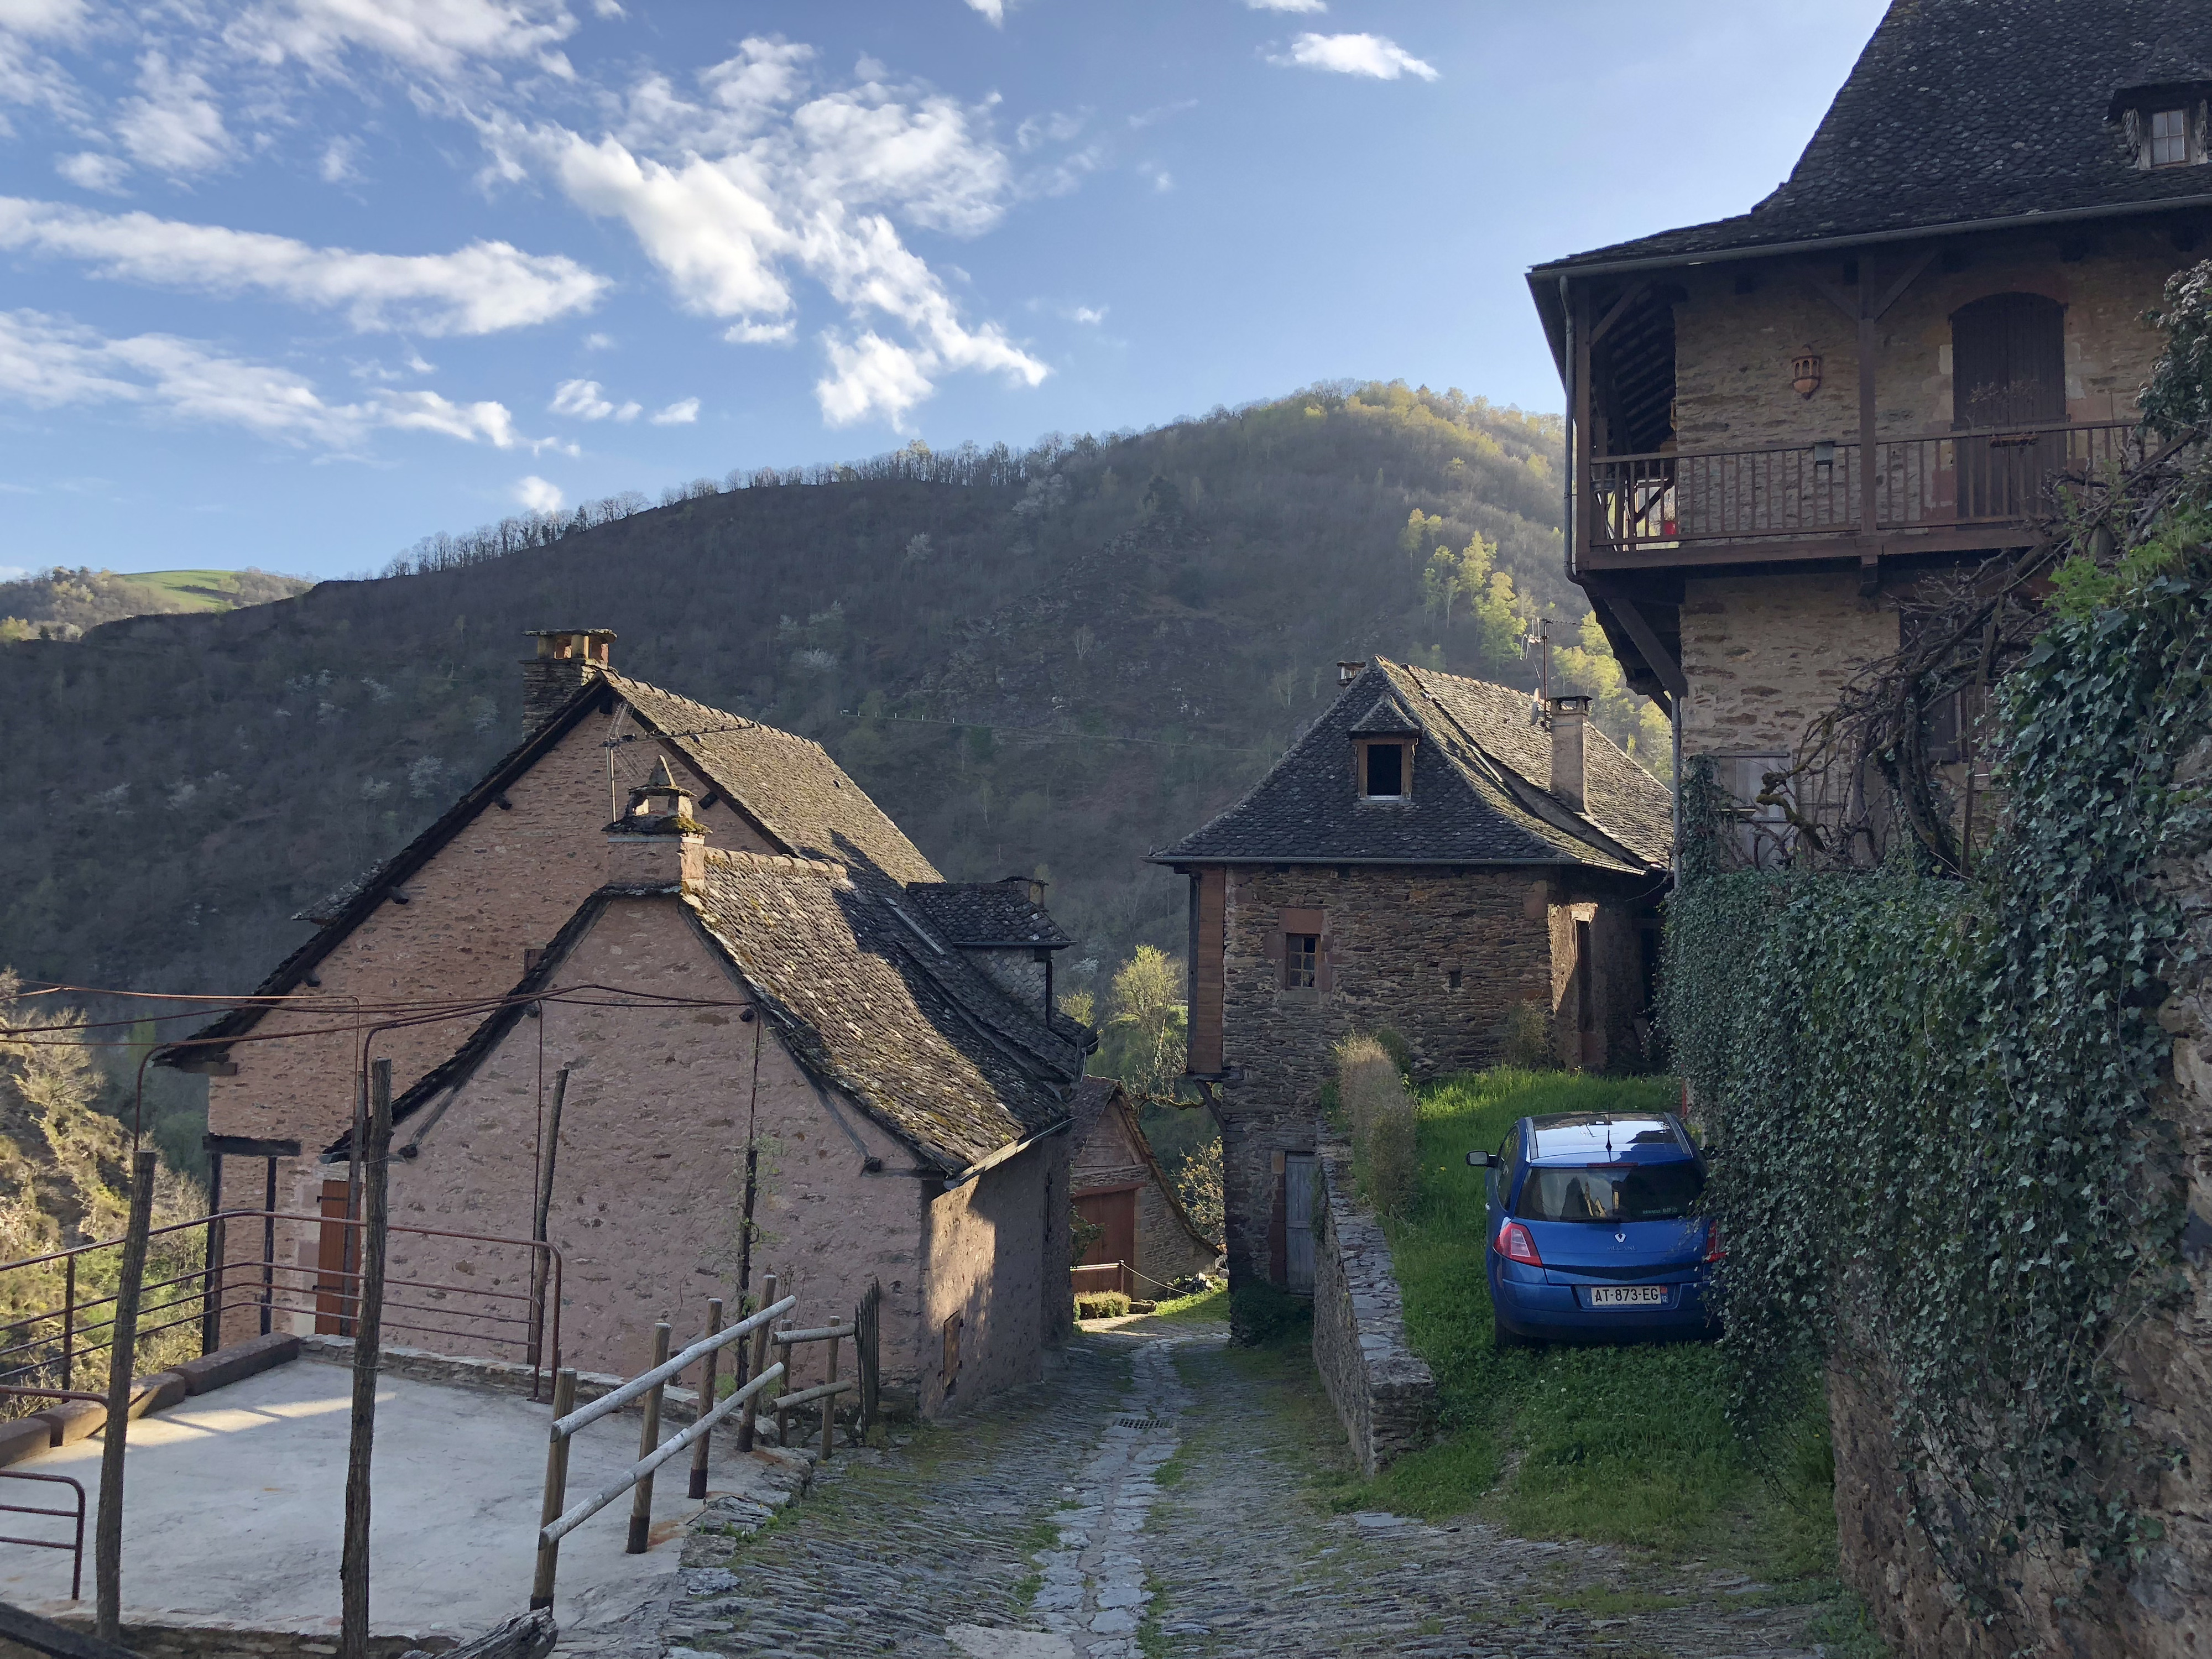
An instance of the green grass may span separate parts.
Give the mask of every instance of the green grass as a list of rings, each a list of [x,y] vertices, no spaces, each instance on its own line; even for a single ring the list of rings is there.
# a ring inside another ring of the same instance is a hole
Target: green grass
[[[139,573],[118,573],[123,579],[137,585],[161,590],[206,611],[231,609],[230,601],[213,596],[204,589],[226,593],[236,591],[236,575],[231,571],[209,569],[205,570],[169,570]]]
[[[1119,1328],[1127,1332],[1146,1332],[1178,1328],[1200,1328],[1226,1324],[1229,1316],[1228,1293],[1224,1286],[1189,1297],[1164,1300],[1158,1304],[1155,1311]]]
[[[1485,1266],[1486,1215],[1483,1173],[1463,1162],[1469,1149],[1494,1150],[1519,1116],[1569,1110],[1674,1110],[1679,1086],[1668,1079],[1611,1079],[1499,1070],[1449,1080],[1425,1091],[1419,1103],[1420,1197],[1405,1219],[1388,1224],[1412,1345],[1429,1363],[1438,1383],[1442,1443],[1400,1460],[1375,1480],[1347,1486],[1333,1499],[1341,1507],[1381,1507],[1430,1518],[1478,1510],[1522,1535],[1590,1540],[1727,1559],[1763,1579],[1808,1583],[1833,1577],[1832,1469],[1822,1402],[1812,1400],[1793,1432],[1759,1455],[1744,1446],[1723,1415],[1725,1381],[1717,1353],[1707,1344],[1494,1351]]]

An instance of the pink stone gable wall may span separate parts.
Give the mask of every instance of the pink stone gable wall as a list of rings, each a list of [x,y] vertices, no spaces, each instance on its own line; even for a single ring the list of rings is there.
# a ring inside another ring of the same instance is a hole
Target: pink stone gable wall
[[[1044,1332],[1044,1187],[1052,1154],[1040,1147],[934,1200],[907,1146],[840,1093],[816,1088],[769,1029],[739,1018],[745,994],[672,898],[614,899],[570,956],[561,979],[732,1004],[696,1009],[604,1008],[547,1004],[541,1019],[520,1019],[422,1139],[419,1157],[392,1164],[392,1219],[399,1224],[527,1237],[541,1121],[562,1066],[568,1066],[547,1233],[564,1260],[563,1364],[633,1373],[647,1362],[653,1322],[667,1316],[679,1340],[703,1330],[707,1298],[720,1295],[734,1316],[747,1118],[753,1114],[762,1154],[752,1287],[773,1271],[807,1324],[848,1317],[872,1278],[884,1286],[881,1362],[887,1402],[943,1408],[938,1333],[947,1310],[969,1310],[966,1364],[955,1406],[1037,1375]],[[401,1236],[394,1240],[393,1277],[446,1283],[514,1281],[516,1257],[506,1250]],[[483,1352],[482,1322],[462,1317],[452,1340],[411,1340],[450,1352]],[[803,1349],[793,1386],[823,1380],[823,1352]],[[420,1121],[401,1123],[395,1145],[411,1140]],[[758,1093],[752,1088],[755,1034],[760,1034]]]
[[[358,1037],[351,1031],[261,1042],[278,1033],[354,1024],[349,1003],[496,998],[525,972],[525,949],[544,946],[587,896],[607,880],[607,717],[592,714],[580,720],[506,790],[507,810],[490,804],[403,884],[408,902],[384,902],[314,968],[320,987],[298,989],[318,1011],[270,1012],[229,1054],[238,1074],[210,1079],[210,1127],[214,1133],[301,1141],[302,1165],[280,1168],[279,1202],[304,1194],[308,1210],[323,1175],[313,1158],[350,1127],[359,1058]],[[373,1055],[392,1060],[395,1097],[453,1052],[475,1022],[464,1019],[385,1032],[375,1037]],[[711,845],[731,850],[765,850],[763,842],[723,802],[701,814]],[[226,1172],[226,1202],[259,1207],[264,1172],[258,1161],[232,1159]],[[234,1263],[258,1263],[258,1227],[234,1227],[226,1255]],[[313,1260],[313,1229],[287,1229],[279,1260]],[[240,1340],[258,1327],[252,1311],[234,1307],[225,1323],[225,1340]],[[659,745],[635,743],[623,750],[626,768]],[[258,1273],[233,1273],[233,1304]]]

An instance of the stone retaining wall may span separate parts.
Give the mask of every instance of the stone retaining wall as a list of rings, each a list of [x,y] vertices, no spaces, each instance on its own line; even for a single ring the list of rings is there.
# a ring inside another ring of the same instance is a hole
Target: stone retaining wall
[[[1349,1146],[1323,1139],[1316,1146],[1321,1177],[1315,1223],[1314,1360],[1364,1472],[1371,1476],[1400,1455],[1430,1443],[1435,1431],[1436,1389],[1431,1370],[1406,1344],[1401,1294],[1387,1242],[1375,1214],[1359,1205],[1352,1192]]]

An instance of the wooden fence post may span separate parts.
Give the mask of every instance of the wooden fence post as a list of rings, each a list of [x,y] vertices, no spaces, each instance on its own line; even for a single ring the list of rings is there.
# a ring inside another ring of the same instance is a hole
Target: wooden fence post
[[[654,1476],[649,1472],[635,1482],[627,1547],[627,1553],[645,1553],[648,1547]],[[659,1447],[660,1416],[665,1382],[656,1382],[645,1396],[639,1455],[641,1462]],[[668,1359],[671,1340],[671,1325],[665,1319],[655,1325],[652,1366],[658,1367]]]
[[[822,1396],[823,1418],[821,1445],[821,1455],[823,1462],[830,1461],[834,1454],[835,1403],[836,1396],[834,1393]],[[838,1380],[839,1338],[833,1334],[828,1339],[827,1382],[834,1384]]]
[[[363,1237],[357,1259],[362,1266],[355,1308],[352,1402],[341,1570],[341,1659],[368,1659],[370,1485],[377,1382],[380,1364],[380,1327],[388,1237],[388,1155],[392,1134],[391,1061],[374,1061],[366,1146],[356,1143],[356,1158],[363,1201]]]
[[[568,1438],[556,1435],[550,1440],[541,1516],[541,1529],[559,1518],[564,1509],[569,1447]],[[538,1551],[534,1580],[529,1606],[532,1610],[553,1607],[559,1540],[549,1544],[541,1540]],[[550,1411],[556,1422],[574,1410],[577,1373],[572,1367],[556,1370]]]
[[[691,1499],[702,1499],[707,1496],[711,1432],[702,1436],[694,1447],[688,1495]],[[714,1409],[718,1376],[720,1349],[710,1352],[703,1360],[695,1421]],[[708,1301],[708,1336],[714,1335],[722,1329],[724,1304],[719,1297]]]
[[[748,1398],[740,1413],[739,1451],[748,1453],[754,1449],[758,1395]],[[768,1321],[754,1331],[748,1380],[759,1376],[764,1366],[768,1341]],[[764,1277],[763,1295],[760,1305],[763,1310],[773,1305],[777,1299],[778,1278],[771,1273]]]
[[[120,1554],[127,1427],[134,1375],[137,1329],[158,1159],[153,1148],[134,1152],[131,1205],[115,1305],[95,1538],[96,1634],[102,1641],[120,1642]]]
[[[856,1433],[863,1442],[874,1425],[879,1404],[880,1376],[879,1337],[882,1290],[879,1280],[872,1279],[854,1314],[856,1370],[859,1379]]]

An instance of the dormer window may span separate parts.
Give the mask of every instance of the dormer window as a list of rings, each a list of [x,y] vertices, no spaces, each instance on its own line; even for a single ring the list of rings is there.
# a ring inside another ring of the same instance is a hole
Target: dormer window
[[[2148,126],[2149,165],[2154,167],[2185,164],[2189,159],[2188,117],[2185,108],[2151,111]]]
[[[1414,755],[1421,729],[1392,695],[1384,695],[1350,729],[1353,749],[1353,777],[1358,797],[1364,801],[1405,801],[1412,798]]]
[[[2148,170],[2202,164],[2208,159],[2207,134],[2208,97],[2212,97],[2212,82],[2175,82],[2125,88],[2113,95],[2106,118],[2119,126],[2124,144],[2137,167]]]

